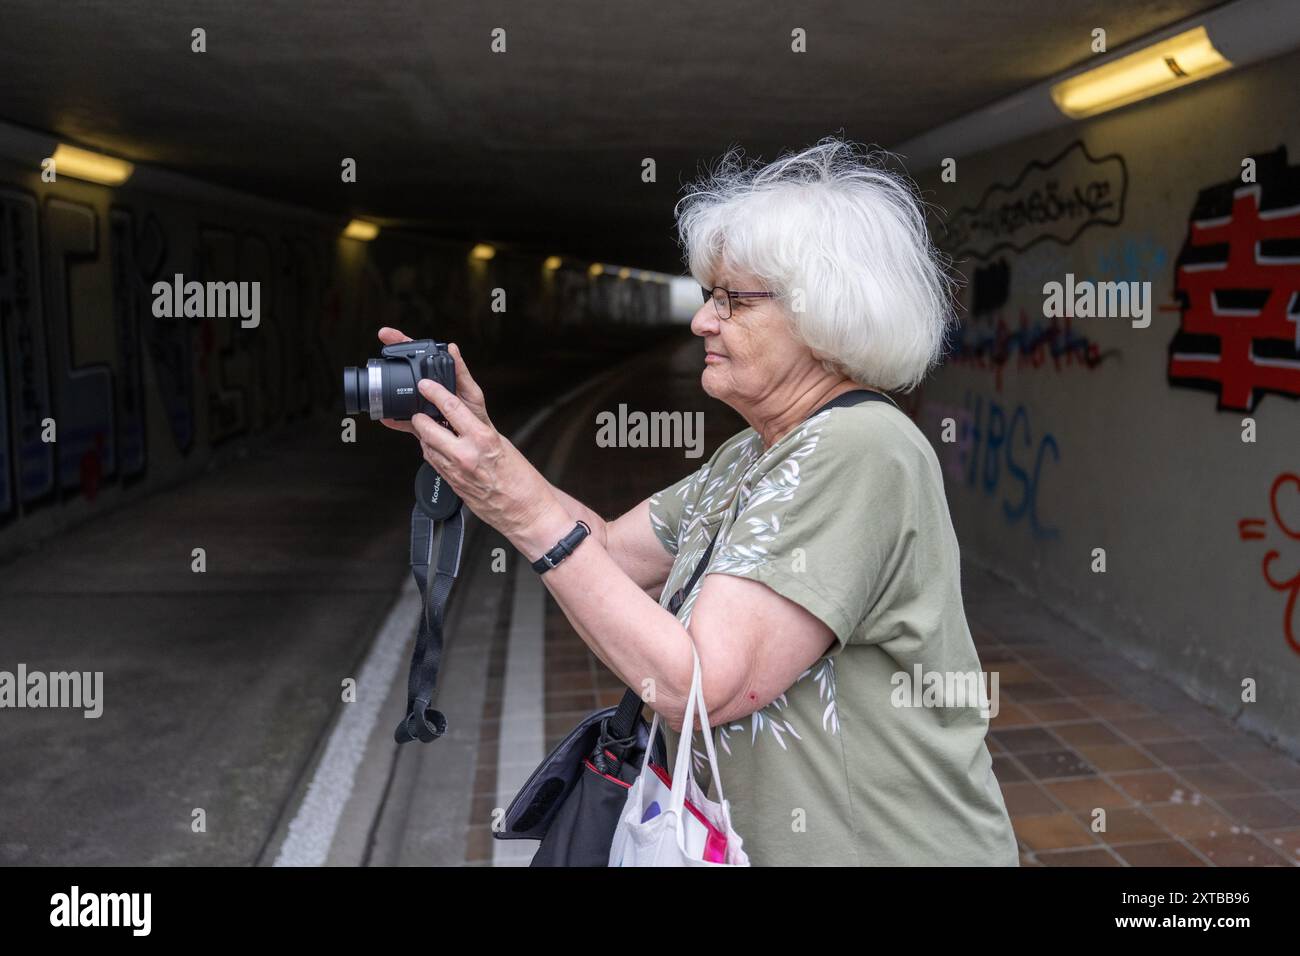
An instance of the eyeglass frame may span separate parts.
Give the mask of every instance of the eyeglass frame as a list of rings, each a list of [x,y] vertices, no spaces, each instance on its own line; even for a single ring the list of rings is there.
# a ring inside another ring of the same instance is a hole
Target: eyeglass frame
[[[715,286],[707,289],[702,286],[703,302],[713,301],[716,311],[721,319],[725,321],[731,319],[732,309],[731,300],[745,298],[779,298],[778,293],[767,291],[743,291],[729,290],[720,286]],[[722,315],[718,299],[713,295],[718,289],[726,293],[728,305],[728,315]]]

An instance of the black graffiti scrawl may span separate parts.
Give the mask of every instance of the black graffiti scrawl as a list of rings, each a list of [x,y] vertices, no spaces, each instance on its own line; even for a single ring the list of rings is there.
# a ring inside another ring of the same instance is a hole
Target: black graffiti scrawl
[[[1168,346],[1168,380],[1171,386],[1212,391],[1218,395],[1218,410],[1251,411],[1266,392],[1300,398],[1300,166],[1288,165],[1284,145],[1274,151],[1254,156],[1257,182],[1246,185],[1238,176],[1200,191],[1190,218],[1188,234],[1175,265],[1175,294],[1181,308],[1181,325]]]
[[[1126,163],[1118,153],[1094,158],[1082,141],[1075,141],[1050,159],[1030,161],[1010,183],[993,183],[973,207],[961,207],[949,218],[939,244],[954,258],[987,260],[999,252],[1020,253],[1040,243],[1052,241],[1066,247],[1092,226],[1119,226],[1123,221],[1128,182]]]
[[[0,188],[0,522],[17,515],[22,506],[52,495],[56,486],[54,444],[42,441],[42,422],[54,415],[45,334],[37,202],[29,193]]]

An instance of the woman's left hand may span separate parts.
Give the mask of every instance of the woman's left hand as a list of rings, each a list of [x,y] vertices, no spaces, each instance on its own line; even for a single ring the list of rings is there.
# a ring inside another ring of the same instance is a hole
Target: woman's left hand
[[[420,442],[424,458],[453,488],[472,512],[513,541],[538,527],[562,523],[563,506],[552,492],[549,484],[518,450],[491,425],[483,422],[465,402],[434,381],[425,378],[417,384],[421,395],[436,406],[455,432],[438,424],[428,415],[418,412],[411,420],[414,432]]]

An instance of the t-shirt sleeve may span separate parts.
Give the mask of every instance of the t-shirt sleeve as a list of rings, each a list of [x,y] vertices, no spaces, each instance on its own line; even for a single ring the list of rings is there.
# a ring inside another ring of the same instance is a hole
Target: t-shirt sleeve
[[[829,627],[837,641],[828,653],[835,654],[851,641],[876,601],[897,576],[909,573],[905,556],[915,535],[915,489],[924,457],[897,424],[884,417],[888,411],[831,415],[818,434],[811,420],[805,435],[758,481],[707,572],[724,573],[756,580],[809,611]]]

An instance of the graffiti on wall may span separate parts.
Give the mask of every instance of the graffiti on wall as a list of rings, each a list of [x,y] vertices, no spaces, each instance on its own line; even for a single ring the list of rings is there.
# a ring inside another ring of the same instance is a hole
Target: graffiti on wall
[[[0,392],[0,454],[4,467],[0,469],[0,517],[13,513],[22,502],[36,501],[54,491],[54,447],[41,441],[42,421],[51,415],[52,406],[43,317],[40,257],[37,229],[37,206],[33,196],[0,189],[0,332],[4,337],[4,362],[0,362],[4,387]]]
[[[1257,182],[1247,185],[1234,178],[1200,190],[1192,212],[1187,236],[1175,266],[1175,293],[1181,314],[1181,325],[1168,346],[1168,380],[1171,386],[1212,391],[1217,394],[1219,411],[1251,411],[1265,393],[1300,398],[1300,166],[1288,165],[1285,146],[1255,157]]]
[[[324,313],[326,276],[322,248],[296,237],[269,238],[257,232],[236,233],[220,227],[202,226],[199,232],[198,278],[259,282],[263,291],[263,320],[254,336],[243,332],[236,324],[208,317],[199,320],[200,375],[206,386],[210,443],[217,445],[249,432],[263,430],[280,422],[300,419],[317,407],[326,407],[333,399],[334,376],[317,317]]]
[[[1300,475],[1293,473],[1281,473],[1273,480],[1269,494],[1269,509],[1274,524],[1285,540],[1300,541]],[[1268,586],[1288,596],[1283,611],[1283,631],[1287,644],[1295,653],[1300,654],[1300,638],[1296,616],[1297,599],[1300,595],[1300,568],[1289,578],[1280,578],[1274,567],[1282,554],[1274,547],[1265,553],[1260,570]],[[1241,540],[1265,540],[1269,537],[1266,520],[1261,518],[1243,518],[1237,523]]]
[[[1034,423],[1025,404],[1009,405],[967,390],[962,406],[926,401],[923,413],[924,432],[938,438],[933,442],[943,469],[952,481],[994,503],[1007,526],[1028,528],[1034,538],[1047,539],[1059,537],[1059,529],[1046,524],[1040,512],[1044,477],[1061,460],[1060,446],[1055,436]],[[951,420],[952,441],[944,441],[945,420]]]
[[[1134,282],[1153,281],[1165,272],[1169,259],[1169,254],[1166,248],[1150,235],[1136,233],[1123,236],[1097,253],[1092,274],[1084,276],[1095,281]]]
[[[239,433],[296,417],[332,401],[330,369],[312,314],[322,312],[327,279],[322,248],[300,239],[280,239],[280,256],[271,256],[271,242],[259,236],[205,231],[196,273],[250,275],[269,291],[276,322],[264,323],[261,334],[233,342],[229,326],[156,318],[149,306],[153,281],[164,273],[168,257],[168,239],[156,216],[113,205],[105,223],[94,206],[52,195],[42,203],[25,191],[0,188],[0,416],[0,523],[62,499],[78,496],[93,501],[107,481],[127,487],[144,477],[149,456],[146,381],[150,381],[177,453],[184,457],[196,443],[195,329],[205,350],[197,364],[207,381],[212,445]],[[108,360],[79,361],[79,330],[110,328],[109,336],[85,336],[111,345]],[[102,307],[77,291],[95,271],[107,268],[110,280],[108,302]],[[224,242],[240,256],[227,262],[205,253]],[[47,422],[54,422],[57,440],[47,440]]]
[[[1094,158],[1082,141],[1075,141],[1049,160],[1031,160],[1009,184],[993,183],[973,207],[960,207],[949,219],[941,244],[956,260],[971,257],[984,261],[1002,251],[1021,252],[1049,240],[1067,247],[1091,226],[1119,226],[1123,221],[1128,182],[1126,162],[1118,153]]]
[[[1012,368],[1023,371],[1051,370],[1058,373],[1071,369],[1091,370],[1119,354],[1119,349],[1103,349],[1095,340],[1077,330],[1071,317],[1047,319],[1039,315],[1032,318],[1024,307],[1019,307],[1014,323],[1006,318],[1005,308],[1010,290],[1010,266],[1005,259],[1000,259],[974,270],[970,286],[970,316],[958,326],[951,344],[950,360],[958,365],[989,371],[994,376],[995,390],[1001,393],[1005,369]]]
[[[132,342],[148,356],[154,382],[154,391],[160,403],[175,449],[186,454],[194,443],[196,430],[193,373],[194,364],[191,329],[185,322],[155,320],[151,309],[146,306],[154,282],[163,276],[168,253],[166,235],[157,217],[147,212],[138,226],[134,212],[118,207],[110,213],[110,242],[112,253],[114,319],[123,339]],[[143,418],[143,387],[136,375],[131,374],[124,401],[129,409],[139,407]],[[139,359],[133,357],[130,366],[134,369]]]
[[[911,417],[925,434],[932,437],[932,443],[948,482],[961,483],[966,480],[968,464],[972,457],[975,431],[970,410],[966,407],[950,403],[924,400]],[[955,432],[955,441],[943,441],[945,422],[951,422]]]
[[[41,211],[34,197],[20,191],[0,189],[0,322],[4,339],[5,388],[0,392],[0,418],[5,419],[5,467],[0,470],[0,518],[58,493],[79,491],[93,499],[103,475],[136,469],[143,457],[143,436],[135,419],[116,415],[113,369],[105,362],[76,363],[73,348],[73,280],[80,267],[100,256],[97,213],[83,204],[50,198]],[[54,409],[59,409],[57,443],[44,440],[45,423],[55,418]],[[124,335],[116,343],[120,350],[132,348]]]

